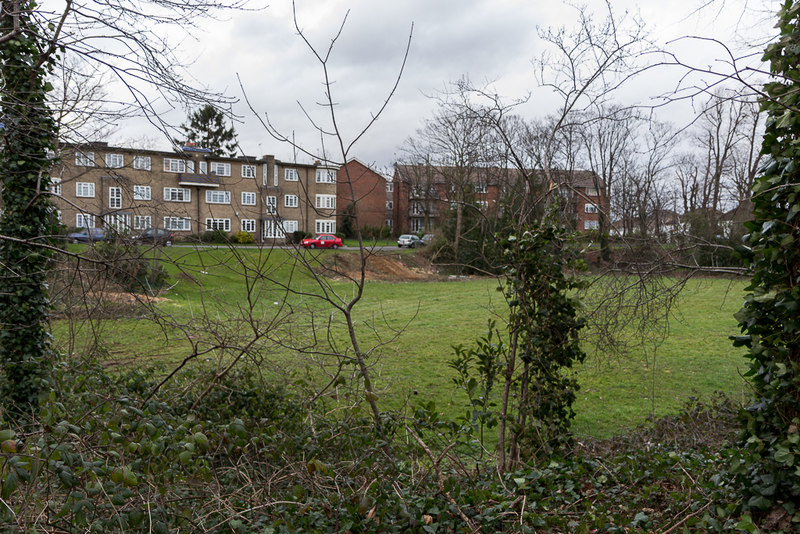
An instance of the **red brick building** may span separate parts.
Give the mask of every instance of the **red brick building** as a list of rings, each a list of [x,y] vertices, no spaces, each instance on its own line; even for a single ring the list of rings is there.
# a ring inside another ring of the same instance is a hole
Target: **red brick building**
[[[380,228],[387,226],[387,219],[391,222],[391,208],[387,201],[387,180],[368,166],[354,158],[341,167],[338,172],[337,191],[337,210],[340,221],[339,227],[341,227],[341,218],[350,204],[354,204],[361,227]]]

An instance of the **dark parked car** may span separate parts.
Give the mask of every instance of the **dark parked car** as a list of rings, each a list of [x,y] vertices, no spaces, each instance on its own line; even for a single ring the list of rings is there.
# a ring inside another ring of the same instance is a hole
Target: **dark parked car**
[[[85,242],[102,241],[106,238],[103,228],[85,228],[80,231],[68,234],[67,239],[73,243]]]
[[[419,246],[424,246],[425,242],[420,239],[417,235],[411,234],[404,234],[399,237],[397,243],[400,248],[406,247],[411,248],[415,248]]]
[[[304,247],[313,249],[318,248],[331,248],[336,249],[342,246],[342,240],[334,235],[326,234],[322,234],[312,238],[303,239],[300,244]]]
[[[163,244],[167,246],[171,246],[174,239],[174,233],[168,230],[159,228],[148,228],[141,233],[133,237],[134,240],[138,242],[152,244]]]

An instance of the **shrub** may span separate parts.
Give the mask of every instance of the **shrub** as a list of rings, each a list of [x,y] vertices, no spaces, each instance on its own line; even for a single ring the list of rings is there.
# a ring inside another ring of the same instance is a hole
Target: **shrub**
[[[252,234],[244,231],[240,231],[235,234],[234,239],[235,242],[241,244],[251,244],[255,242],[255,240]]]

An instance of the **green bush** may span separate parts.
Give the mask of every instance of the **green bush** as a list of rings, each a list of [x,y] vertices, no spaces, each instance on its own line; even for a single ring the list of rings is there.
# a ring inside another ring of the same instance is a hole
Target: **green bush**
[[[235,234],[234,239],[235,242],[241,244],[251,244],[255,242],[255,240],[252,234],[244,231],[240,231]]]

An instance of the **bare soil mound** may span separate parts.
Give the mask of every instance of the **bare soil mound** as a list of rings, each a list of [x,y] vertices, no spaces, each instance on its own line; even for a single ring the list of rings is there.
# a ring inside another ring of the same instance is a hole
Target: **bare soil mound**
[[[405,281],[443,280],[443,278],[427,259],[419,254],[380,252],[376,252],[367,257],[365,277],[369,280],[394,281],[400,282]],[[358,253],[333,253],[326,258],[324,275],[336,279],[358,279],[360,275],[360,257]]]

